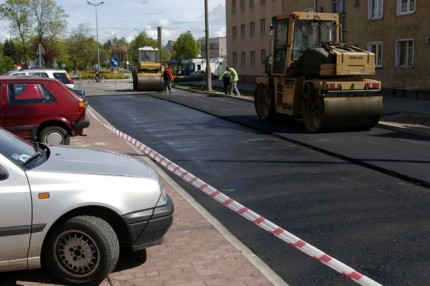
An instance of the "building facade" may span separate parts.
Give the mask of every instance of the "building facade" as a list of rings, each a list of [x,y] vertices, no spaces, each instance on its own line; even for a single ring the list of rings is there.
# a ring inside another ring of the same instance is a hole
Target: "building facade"
[[[340,14],[340,19],[343,29],[343,41],[376,53],[376,64],[377,68],[375,78],[382,81],[385,92],[404,93],[412,93],[418,97],[425,97],[430,89],[430,71],[427,67],[430,63],[430,23],[430,17],[425,17],[430,9],[430,1],[426,0],[284,0],[226,0],[227,23],[228,65],[238,66],[238,73],[244,75],[246,81],[251,80],[252,76],[261,74],[258,66],[250,64],[251,52],[260,49],[266,49],[266,55],[269,50],[268,39],[258,38],[259,35],[254,34],[254,40],[251,39],[251,23],[258,23],[259,19],[267,19],[266,27],[270,26],[270,18],[275,15],[295,11],[335,12]],[[258,6],[267,9],[254,9]],[[270,5],[272,9],[268,9]]]
[[[270,50],[270,44],[269,29],[272,17],[282,13],[282,0],[226,0],[226,16],[228,59],[228,65],[234,67],[238,73],[241,82],[253,83],[256,76],[262,75],[261,65],[269,54]]]
[[[226,37],[219,37],[217,38],[210,38],[209,41],[209,54],[210,58],[225,57],[227,57],[227,42]],[[206,59],[206,41],[203,41],[202,45],[201,46],[201,56]]]

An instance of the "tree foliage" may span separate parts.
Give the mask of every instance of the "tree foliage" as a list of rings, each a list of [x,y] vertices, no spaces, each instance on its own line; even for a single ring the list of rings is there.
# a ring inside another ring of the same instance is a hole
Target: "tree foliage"
[[[197,42],[191,33],[192,32],[188,32],[181,34],[178,38],[175,45],[176,51],[177,52],[176,56],[179,63],[180,63],[185,59],[190,59],[195,58],[199,55],[200,49],[199,51],[199,46]]]
[[[67,45],[67,51],[69,55],[71,62],[73,66],[74,73],[76,73],[78,69],[84,69],[88,67],[88,64],[94,62],[94,52],[97,48],[97,44],[92,37],[89,37],[90,32],[90,28],[84,24],[80,24],[77,28],[72,31],[69,37],[66,41]]]
[[[54,46],[58,40],[65,37],[67,30],[67,14],[64,9],[56,4],[55,0],[6,0],[6,2],[0,5],[0,17],[9,22],[9,25],[11,33],[17,35],[16,39],[21,59],[28,59],[36,56],[37,49],[33,50],[35,45],[43,44],[45,50],[51,50],[51,54],[43,56],[49,61],[53,62],[60,53],[49,48]]]
[[[138,34],[134,40],[130,43],[130,48],[128,53],[129,59],[133,64],[137,65],[138,61],[138,49],[143,47],[148,46],[155,48],[157,48],[158,44],[158,41],[149,37],[146,31],[142,31],[142,32]]]

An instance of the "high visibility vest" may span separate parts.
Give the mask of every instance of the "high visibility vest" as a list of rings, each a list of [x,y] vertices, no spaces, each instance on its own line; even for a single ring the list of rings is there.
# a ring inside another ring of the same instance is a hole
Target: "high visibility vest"
[[[234,68],[230,68],[231,78],[231,82],[234,82],[239,80],[238,75],[238,74]]]

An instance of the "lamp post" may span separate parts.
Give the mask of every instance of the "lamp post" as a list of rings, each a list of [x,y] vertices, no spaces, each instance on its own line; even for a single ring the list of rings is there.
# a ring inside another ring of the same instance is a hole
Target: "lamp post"
[[[205,32],[206,52],[206,64],[207,62],[206,70],[207,90],[209,92],[213,91],[212,90],[212,83],[210,61],[210,57],[209,50],[210,52],[209,45],[209,33],[208,14],[208,0],[205,0]]]
[[[97,4],[92,3],[91,1],[87,0],[87,4],[95,7],[96,25],[96,33],[97,51],[97,60],[98,58],[97,67],[97,76],[99,76],[100,72],[100,52],[99,47],[98,30],[98,22],[97,11],[97,7],[104,4],[104,2],[102,1]]]

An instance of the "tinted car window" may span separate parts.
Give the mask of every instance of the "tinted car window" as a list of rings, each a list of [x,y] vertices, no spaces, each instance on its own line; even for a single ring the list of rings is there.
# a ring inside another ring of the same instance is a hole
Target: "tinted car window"
[[[54,78],[65,84],[70,84],[70,81],[68,77],[67,78],[67,74],[63,73],[58,73],[54,72],[53,74]]]
[[[55,102],[55,98],[43,84],[33,83],[9,83],[8,86],[8,94],[9,104],[13,105],[28,104],[43,104]]]
[[[49,75],[47,73],[43,73],[39,72],[41,73],[37,72],[39,73],[31,73],[32,76],[37,76],[42,77],[49,78]]]

